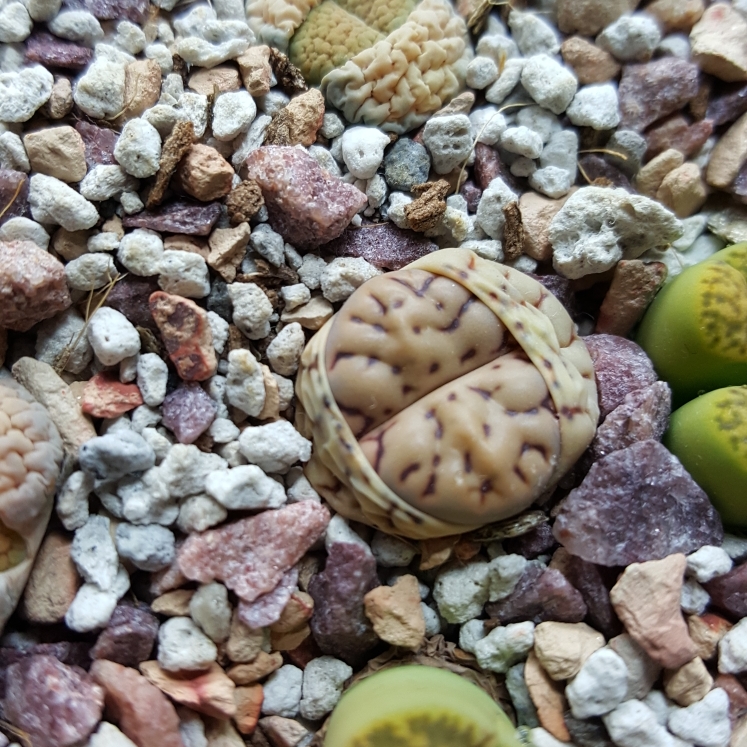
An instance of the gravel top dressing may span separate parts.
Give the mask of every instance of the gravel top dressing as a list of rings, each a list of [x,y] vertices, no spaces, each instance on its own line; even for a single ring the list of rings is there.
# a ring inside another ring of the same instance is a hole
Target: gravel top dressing
[[[743,0],[256,0],[0,0],[0,747],[747,747],[747,2]]]

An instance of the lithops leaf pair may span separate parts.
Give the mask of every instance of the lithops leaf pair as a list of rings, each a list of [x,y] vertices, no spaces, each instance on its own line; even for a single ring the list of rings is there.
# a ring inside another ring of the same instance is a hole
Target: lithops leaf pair
[[[722,387],[747,383],[747,264],[747,242],[723,249],[707,260],[685,270],[659,293],[647,311],[636,338],[653,362],[659,376],[671,386],[675,405],[680,405],[703,392]]]
[[[465,22],[455,12],[449,0],[336,0],[249,0],[246,7],[248,22],[258,39],[288,52],[292,62],[299,67],[308,82],[319,85],[330,103],[341,111],[350,122],[379,126],[384,130],[401,133],[420,125],[432,114],[463,89],[467,66],[473,55]]]
[[[61,439],[45,408],[33,400],[27,392],[15,384],[0,380],[0,632],[14,610],[21,596],[43,537],[52,510],[54,491],[63,455]]]
[[[672,414],[669,428],[664,438],[665,444],[708,495],[727,527],[747,528],[747,385],[738,387],[726,387],[705,394],[687,403]]]
[[[553,487],[592,441],[599,412],[591,358],[560,302],[537,281],[508,267],[481,259],[469,250],[449,249],[432,253],[398,271],[379,276],[362,285],[305,347],[296,387],[302,408],[298,423],[315,444],[306,472],[311,482],[339,513],[387,532],[418,539],[458,534],[516,515]]]
[[[377,672],[352,686],[343,696],[335,709],[327,726],[323,747],[409,747],[417,745],[437,747],[520,747],[521,743],[515,735],[515,728],[497,703],[476,685],[448,670],[422,665],[406,665]]]

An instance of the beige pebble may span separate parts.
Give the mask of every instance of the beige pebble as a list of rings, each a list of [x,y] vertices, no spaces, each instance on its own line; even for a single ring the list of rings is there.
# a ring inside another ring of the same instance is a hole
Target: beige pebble
[[[680,706],[686,707],[702,699],[711,689],[713,685],[713,680],[704,663],[700,657],[696,657],[677,670],[666,672],[664,676],[664,687],[666,695]]]
[[[393,645],[415,651],[419,649],[423,642],[425,633],[425,623],[419,591],[419,584],[416,577],[408,574],[399,577],[393,586],[382,585],[368,592],[364,597],[365,614],[371,622],[377,636],[382,640]]]
[[[653,198],[658,190],[665,176],[670,172],[684,163],[684,156],[680,151],[673,149],[668,149],[654,158],[642,167],[639,171],[636,178],[636,187],[641,194]]]
[[[54,177],[62,181],[71,183],[80,181],[86,175],[87,169],[85,157],[85,146],[81,136],[72,126],[63,126],[47,128],[26,134],[23,139],[24,144],[31,165],[32,171]]]
[[[653,660],[668,669],[676,669],[691,660],[696,654],[696,648],[689,634],[679,606],[686,562],[685,554],[672,554],[664,559],[631,564],[624,571],[610,593],[610,598],[614,608],[630,635],[648,654]]]
[[[605,645],[605,640],[603,635],[584,623],[541,622],[534,630],[534,651],[542,666],[550,677],[557,681],[569,679],[577,674],[584,662],[592,653]]]

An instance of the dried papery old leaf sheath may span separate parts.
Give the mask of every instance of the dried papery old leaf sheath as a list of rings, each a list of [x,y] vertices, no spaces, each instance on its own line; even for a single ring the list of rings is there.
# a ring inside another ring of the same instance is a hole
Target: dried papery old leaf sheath
[[[306,469],[310,481],[338,512],[388,532],[418,539],[462,533],[519,513],[550,488],[567,472],[591,441],[599,414],[591,359],[571,320],[557,299],[529,276],[459,249],[437,251],[403,268],[365,283],[307,345],[297,381],[300,404],[299,424],[314,441],[314,451]]]

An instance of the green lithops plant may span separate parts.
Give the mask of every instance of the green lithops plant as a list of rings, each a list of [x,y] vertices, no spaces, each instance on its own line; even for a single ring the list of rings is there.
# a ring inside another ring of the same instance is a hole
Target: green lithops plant
[[[708,495],[726,525],[737,528],[747,529],[747,386],[722,388],[702,395],[682,406],[672,414],[669,429],[664,438],[665,444]]]
[[[584,451],[594,436],[599,411],[592,361],[568,314],[552,293],[526,275],[462,249],[445,249],[428,255],[398,271],[378,276],[361,285],[305,347],[297,380],[299,427],[315,446],[305,471],[309,481],[338,513],[390,533],[420,539],[458,534],[515,516],[553,488]]]
[[[701,393],[727,386],[747,384],[747,246],[747,242],[725,248],[707,260],[687,269],[659,293],[647,311],[639,330],[637,340],[651,358],[660,377],[670,384],[675,404],[683,404]]]
[[[428,666],[406,665],[381,671],[357,683],[344,694],[331,716],[324,741],[324,747],[457,747],[521,747],[513,725],[499,705],[483,690],[453,672]]]

